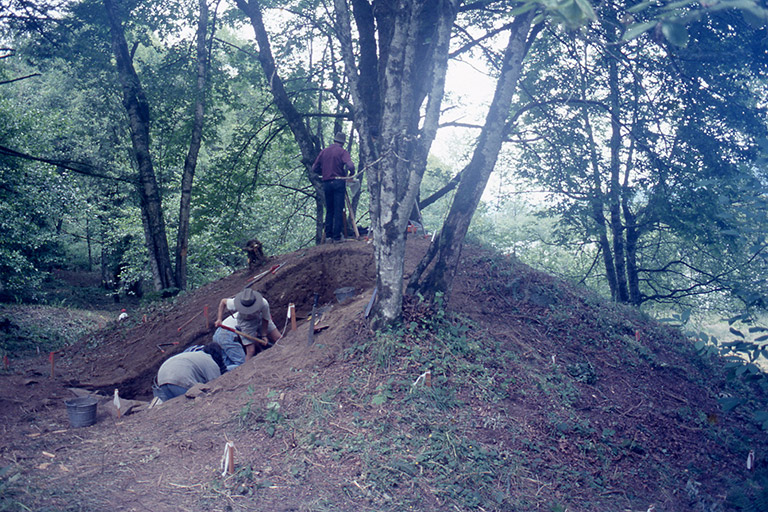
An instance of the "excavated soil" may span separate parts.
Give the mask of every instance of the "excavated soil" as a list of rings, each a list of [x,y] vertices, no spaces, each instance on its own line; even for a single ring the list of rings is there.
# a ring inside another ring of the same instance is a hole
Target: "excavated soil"
[[[320,246],[277,257],[255,271],[243,270],[145,313],[134,310],[126,322],[114,322],[81,343],[54,354],[53,369],[48,355],[16,362],[0,376],[0,465],[22,474],[24,489],[15,488],[14,501],[36,510],[385,510],[387,506],[370,501],[360,480],[362,461],[317,450],[310,452],[296,434],[277,436],[241,427],[237,420],[254,404],[277,400],[286,414],[307,413],[304,395],[348,382],[359,362],[344,356],[352,346],[372,339],[363,314],[376,284],[372,245],[362,241]],[[728,483],[748,476],[740,446],[752,446],[765,454],[765,437],[745,413],[723,414],[717,400],[727,385],[724,375],[694,358],[687,339],[633,310],[612,305],[522,265],[467,248],[447,309],[471,320],[475,326],[469,337],[495,340],[500,354],[496,375],[512,377],[508,397],[489,406],[468,389],[461,389],[463,404],[474,411],[475,422],[465,427],[479,440],[515,454],[531,453],[541,468],[569,468],[577,480],[545,481],[528,469],[502,486],[526,497],[533,509],[556,510],[547,503],[570,503],[570,510],[705,510],[725,510]],[[210,341],[218,300],[233,295],[255,276],[267,272],[254,286],[269,300],[274,321],[285,335],[277,344],[235,370],[183,397],[147,410],[152,381],[162,361],[189,346]],[[357,401],[353,393],[336,395],[336,420],[323,428],[341,437],[355,434],[354,420],[389,421],[398,413]],[[100,394],[96,425],[72,429],[63,401],[87,392]],[[557,390],[544,394],[545,387],[564,384],[548,374],[554,367],[566,368],[578,393],[567,400],[582,423],[562,424],[552,419],[563,413]],[[235,442],[237,462],[248,463],[249,475],[238,482],[243,489],[228,488],[219,468],[225,441]],[[319,293],[323,328],[308,346],[308,318],[314,293]],[[413,237],[407,245],[406,276],[428,247],[428,240]],[[424,510],[457,510],[445,497],[420,490]],[[608,437],[629,443],[604,459],[584,446],[605,442]],[[405,369],[376,370],[358,392],[370,390]],[[119,418],[111,404],[115,388],[131,411]],[[406,318],[416,319],[425,313],[412,301],[406,302]],[[334,291],[352,286],[355,296],[340,303]],[[291,303],[296,304],[297,330],[292,330],[286,314]],[[602,484],[601,493],[580,484],[586,475]]]

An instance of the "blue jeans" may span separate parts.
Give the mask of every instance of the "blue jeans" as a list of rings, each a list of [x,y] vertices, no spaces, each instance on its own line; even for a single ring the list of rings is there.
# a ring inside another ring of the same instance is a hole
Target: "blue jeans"
[[[245,352],[237,334],[219,327],[215,332],[212,339],[216,343],[222,348],[224,357],[224,362],[228,370],[245,363]]]
[[[158,398],[164,402],[176,397],[182,395],[186,393],[187,389],[177,385],[171,384],[164,384],[160,386],[155,384],[153,387],[153,395]]]

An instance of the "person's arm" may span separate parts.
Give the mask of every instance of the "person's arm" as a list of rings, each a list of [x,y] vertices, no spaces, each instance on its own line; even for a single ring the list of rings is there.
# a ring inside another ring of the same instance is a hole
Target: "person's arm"
[[[342,160],[345,166],[345,169],[348,169],[350,173],[354,172],[355,168],[355,166],[353,162],[349,153],[345,149],[342,156]]]
[[[268,332],[267,337],[272,344],[274,344],[282,338],[280,331],[276,328],[275,328]]]
[[[221,300],[218,307],[217,320],[215,321],[215,325],[216,327],[220,327],[222,323],[223,319],[224,310],[227,308],[227,299],[221,299]]]
[[[265,318],[262,322],[262,332],[266,332],[266,336],[272,344],[276,343],[281,337],[280,331],[279,331],[271,320],[271,318],[267,319]]]
[[[266,334],[269,341],[273,344],[277,342],[281,337],[280,331],[278,330],[271,317],[271,315],[268,301],[264,299],[265,303],[265,307],[262,316],[262,327],[261,332]]]

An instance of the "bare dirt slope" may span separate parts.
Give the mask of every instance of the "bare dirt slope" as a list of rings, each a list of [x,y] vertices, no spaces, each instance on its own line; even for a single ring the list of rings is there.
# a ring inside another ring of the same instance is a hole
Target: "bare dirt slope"
[[[689,340],[630,309],[618,307],[512,261],[468,248],[447,310],[465,320],[442,320],[445,312],[408,300],[405,327],[394,336],[373,337],[362,315],[375,283],[372,247],[362,241],[316,247],[272,259],[261,271],[237,273],[146,313],[133,311],[129,322],[109,326],[93,338],[56,354],[53,379],[48,356],[17,362],[0,376],[1,458],[0,504],[12,510],[511,510],[756,510],[768,503],[759,475],[744,468],[749,448],[765,454],[766,439],[745,411],[723,414],[717,400],[721,393],[744,393],[744,388],[731,388],[718,369],[693,355]],[[162,360],[190,345],[209,341],[218,300],[237,293],[250,278],[279,264],[254,286],[268,298],[276,324],[282,329],[289,303],[295,303],[300,327],[245,365],[194,392],[147,411],[140,403],[151,398],[151,382]],[[73,396],[72,387],[103,393],[95,426],[70,429],[63,401]],[[308,347],[306,321],[314,292],[320,294],[324,329]],[[131,413],[117,419],[108,399],[115,388],[138,405]],[[219,464],[227,440],[235,442],[235,475],[222,475]],[[412,269],[428,245],[424,239],[409,240],[407,269]],[[340,305],[333,291],[352,286],[357,294]],[[431,370],[432,388],[413,384],[426,369]],[[754,389],[749,399],[764,400]]]

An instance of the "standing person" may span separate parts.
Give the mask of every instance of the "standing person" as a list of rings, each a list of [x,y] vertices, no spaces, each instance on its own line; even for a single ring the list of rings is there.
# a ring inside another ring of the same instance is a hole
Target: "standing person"
[[[228,311],[235,314],[236,329],[252,337],[266,337],[273,344],[279,340],[281,336],[271,317],[269,305],[265,298],[258,292],[246,287],[233,298],[222,299],[219,304],[217,318],[215,326],[219,328],[214,335],[214,337],[222,331],[221,326],[227,324],[224,320],[224,312]],[[245,349],[245,362],[256,354],[256,347],[253,341],[240,336],[240,341]]]
[[[199,383],[206,383],[218,377],[226,371],[223,359],[221,347],[215,343],[210,343],[198,351],[184,352],[175,355],[166,360],[159,368],[156,383],[153,387],[153,395],[163,402],[184,394],[190,388]]]
[[[342,240],[343,211],[346,191],[345,178],[348,171],[354,171],[355,167],[349,153],[343,146],[346,141],[346,135],[339,131],[334,138],[334,143],[321,151],[311,168],[313,172],[322,176],[326,210],[324,230],[326,242],[332,241],[337,242]]]

